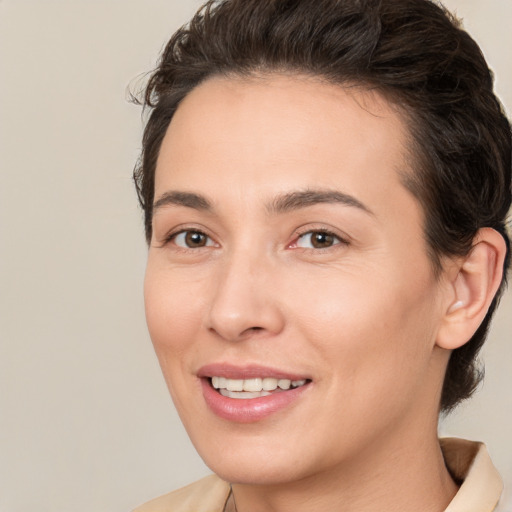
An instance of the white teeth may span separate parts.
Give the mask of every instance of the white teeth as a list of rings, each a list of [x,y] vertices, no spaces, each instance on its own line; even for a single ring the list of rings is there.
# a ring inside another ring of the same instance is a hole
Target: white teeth
[[[212,377],[212,384],[215,389],[226,388],[226,385],[227,379],[223,377],[219,377],[215,376],[216,377]]]
[[[270,391],[277,389],[278,385],[278,380],[274,378],[264,378],[262,382],[262,384],[263,390]]]
[[[224,396],[231,396],[231,394],[224,394],[222,391],[235,392],[237,396],[248,394],[255,393],[259,396],[265,396],[271,393],[267,392],[276,390],[278,388],[281,390],[287,390],[305,385],[306,379],[292,381],[289,379],[279,379],[268,377],[262,378],[240,379],[230,379],[222,377],[214,376],[211,379],[212,385],[215,389],[219,389]]]
[[[244,384],[244,380],[238,379],[226,379],[226,383],[225,387],[230,391],[243,391]]]
[[[270,395],[271,393],[267,391],[252,392],[244,391],[240,392],[236,392],[225,389],[219,389],[220,394],[226,397],[240,399],[250,399],[262,397]]]
[[[252,379],[245,379],[243,382],[243,391],[252,392],[259,392],[263,389],[262,384],[262,379],[260,378],[256,378]]]
[[[286,390],[290,389],[291,384],[291,380],[287,379],[281,379],[278,381],[278,385],[280,389]]]

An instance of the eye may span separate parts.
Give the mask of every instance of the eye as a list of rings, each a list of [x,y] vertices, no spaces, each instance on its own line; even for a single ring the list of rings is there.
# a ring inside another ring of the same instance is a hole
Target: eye
[[[215,245],[212,239],[205,234],[199,231],[187,230],[174,234],[171,238],[176,246],[183,248],[192,249],[206,247]]]
[[[313,249],[324,249],[329,248],[338,244],[342,243],[342,240],[335,235],[329,232],[323,231],[311,231],[301,235],[297,240],[295,246],[297,247]]]

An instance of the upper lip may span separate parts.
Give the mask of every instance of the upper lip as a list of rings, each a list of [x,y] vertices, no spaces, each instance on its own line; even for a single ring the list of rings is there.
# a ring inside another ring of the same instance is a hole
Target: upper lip
[[[306,379],[310,381],[310,377],[304,374],[287,371],[270,367],[265,365],[251,364],[241,366],[228,363],[212,363],[202,366],[197,373],[198,377],[203,378],[208,378],[216,376],[232,379],[248,379],[262,377],[267,377],[279,379],[288,379],[294,381]]]

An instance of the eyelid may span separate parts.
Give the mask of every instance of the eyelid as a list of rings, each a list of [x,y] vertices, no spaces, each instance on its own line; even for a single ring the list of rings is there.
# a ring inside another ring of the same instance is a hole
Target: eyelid
[[[331,227],[308,225],[297,229],[294,234],[291,242],[287,244],[287,248],[295,248],[307,250],[311,250],[315,252],[324,251],[335,248],[341,245],[349,245],[350,239],[348,236],[338,230]],[[212,242],[202,247],[192,248],[182,247],[175,244],[176,249],[197,251],[199,249],[207,247],[219,247],[218,243],[209,231],[202,226],[192,225],[179,225],[168,231],[163,237],[159,245],[160,249],[164,247],[174,240],[179,235],[188,232],[194,232],[202,234]],[[337,240],[332,246],[324,248],[305,248],[297,246],[298,240],[306,235],[314,233],[324,233],[333,237]]]
[[[212,244],[208,244],[203,247],[194,248],[190,247],[183,247],[175,244],[175,248],[182,250],[191,250],[196,251],[201,248],[214,246],[218,247],[219,245],[215,240],[208,232],[204,227],[188,225],[181,225],[175,227],[167,232],[164,236],[159,246],[161,249],[173,241],[179,235],[184,233],[191,232],[198,233],[203,235],[213,242]]]
[[[174,235],[172,238],[176,246],[182,249],[191,249],[195,250],[200,249],[206,247],[216,246],[211,237],[204,233],[196,230],[182,230]],[[192,234],[195,235],[200,235],[202,243],[204,240],[204,245],[192,246],[188,246],[187,241],[187,237]]]
[[[294,248],[306,250],[311,250],[316,252],[325,251],[344,245],[344,246],[349,245],[349,237],[333,228],[322,226],[312,226],[310,225],[296,230],[293,240],[288,246],[288,248]],[[297,244],[299,239],[309,234],[313,234],[316,233],[321,233],[329,235],[333,237],[338,241],[331,246],[324,248],[309,248],[299,247]]]

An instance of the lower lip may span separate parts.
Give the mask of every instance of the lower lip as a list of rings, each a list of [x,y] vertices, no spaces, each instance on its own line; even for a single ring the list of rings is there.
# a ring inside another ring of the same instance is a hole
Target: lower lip
[[[310,385],[308,384],[285,391],[275,392],[267,396],[250,399],[237,399],[225,397],[212,387],[209,379],[205,378],[201,378],[202,389],[204,398],[206,403],[213,413],[222,418],[233,422],[242,423],[250,423],[259,421],[286,408],[296,402],[299,398]]]

